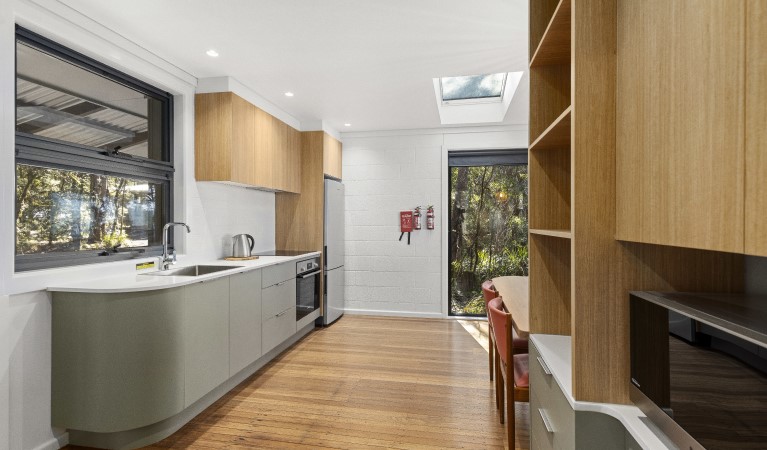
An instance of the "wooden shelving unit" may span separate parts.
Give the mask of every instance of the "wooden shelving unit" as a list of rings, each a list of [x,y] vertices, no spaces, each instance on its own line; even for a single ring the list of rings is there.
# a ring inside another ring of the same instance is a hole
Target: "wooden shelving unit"
[[[530,67],[566,64],[570,64],[571,36],[571,8],[572,4],[571,0],[561,0],[557,6],[550,20],[530,61]]]
[[[544,229],[530,229],[529,232],[530,234],[537,235],[555,237],[565,239],[569,239],[572,237],[572,233],[568,230]]]
[[[569,148],[571,137],[571,112],[572,108],[568,106],[566,110],[553,121],[549,127],[545,129],[529,147],[530,150],[540,150],[560,148]]]
[[[629,403],[628,292],[634,290],[736,292],[743,288],[743,260],[736,255],[616,241],[616,112],[618,0],[531,0],[529,4],[530,22],[530,111],[529,186],[530,324],[532,333],[572,335],[572,389],[576,400],[613,403]]]

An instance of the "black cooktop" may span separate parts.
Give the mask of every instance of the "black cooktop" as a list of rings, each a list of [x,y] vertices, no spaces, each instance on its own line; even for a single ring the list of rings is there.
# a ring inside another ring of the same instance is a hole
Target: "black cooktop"
[[[271,250],[273,251],[261,252],[257,254],[260,256],[296,256],[309,253],[315,252],[316,251],[302,250],[298,251],[284,250]]]

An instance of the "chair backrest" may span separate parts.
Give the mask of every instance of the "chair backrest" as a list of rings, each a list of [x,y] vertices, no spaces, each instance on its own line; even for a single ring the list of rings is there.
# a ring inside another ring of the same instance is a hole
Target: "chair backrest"
[[[498,293],[495,289],[492,280],[487,280],[481,284],[482,290],[485,302],[486,303],[495,298],[498,297]]]
[[[506,365],[512,352],[511,314],[504,311],[503,306],[502,297],[497,297],[487,303],[487,309],[492,325],[495,340],[499,355]]]

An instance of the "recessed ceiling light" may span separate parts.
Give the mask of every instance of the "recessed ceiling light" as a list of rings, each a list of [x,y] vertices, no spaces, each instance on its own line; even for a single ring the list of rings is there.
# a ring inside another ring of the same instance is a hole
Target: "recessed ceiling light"
[[[284,95],[288,97],[293,97],[294,95],[294,93],[290,92],[285,92]]]
[[[207,51],[206,50],[206,54],[211,57],[218,57],[219,55],[219,54],[216,50],[212,49],[211,49]]]
[[[345,123],[344,126],[346,127],[350,127],[351,125],[351,123]]]

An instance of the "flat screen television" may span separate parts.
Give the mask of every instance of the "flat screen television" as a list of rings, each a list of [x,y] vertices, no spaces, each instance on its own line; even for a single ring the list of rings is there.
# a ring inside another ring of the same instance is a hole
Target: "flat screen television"
[[[643,292],[632,292],[630,296],[630,317],[631,399],[681,450],[754,449],[767,449],[767,297],[750,297],[739,295]]]

